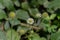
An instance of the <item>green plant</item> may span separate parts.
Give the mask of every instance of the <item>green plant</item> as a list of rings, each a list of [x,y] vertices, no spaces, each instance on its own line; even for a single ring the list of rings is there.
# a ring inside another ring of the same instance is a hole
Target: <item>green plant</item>
[[[60,40],[60,0],[0,0],[0,40]]]

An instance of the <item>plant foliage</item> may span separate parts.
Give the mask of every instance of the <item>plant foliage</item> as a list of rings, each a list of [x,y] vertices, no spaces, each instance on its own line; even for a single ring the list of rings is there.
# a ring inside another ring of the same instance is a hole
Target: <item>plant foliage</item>
[[[0,40],[60,40],[60,0],[0,0]]]

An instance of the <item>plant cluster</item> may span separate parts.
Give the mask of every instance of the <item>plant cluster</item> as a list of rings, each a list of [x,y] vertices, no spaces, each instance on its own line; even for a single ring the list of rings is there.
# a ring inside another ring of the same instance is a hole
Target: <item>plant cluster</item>
[[[0,40],[60,40],[60,0],[0,0]]]

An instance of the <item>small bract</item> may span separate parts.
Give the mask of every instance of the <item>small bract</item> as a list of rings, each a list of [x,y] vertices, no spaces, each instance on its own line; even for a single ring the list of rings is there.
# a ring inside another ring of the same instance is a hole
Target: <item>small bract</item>
[[[33,24],[34,23],[34,19],[32,18],[28,18],[27,21],[28,24]]]

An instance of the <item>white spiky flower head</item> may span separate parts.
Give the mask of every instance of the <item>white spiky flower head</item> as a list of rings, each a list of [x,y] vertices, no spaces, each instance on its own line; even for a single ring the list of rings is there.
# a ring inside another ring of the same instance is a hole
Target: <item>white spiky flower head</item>
[[[28,18],[27,21],[28,24],[33,24],[34,23],[34,19],[32,18]]]
[[[42,16],[40,15],[42,14],[38,13],[37,12],[36,17],[40,18]]]

